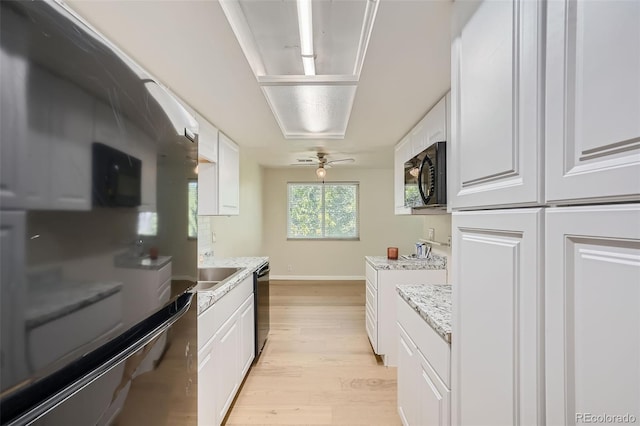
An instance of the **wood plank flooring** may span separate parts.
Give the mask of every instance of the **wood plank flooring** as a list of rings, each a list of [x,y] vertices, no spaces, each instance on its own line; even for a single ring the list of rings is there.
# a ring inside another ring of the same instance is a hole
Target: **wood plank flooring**
[[[366,334],[364,320],[365,281],[270,281],[271,331],[264,350],[257,363],[251,369],[225,420],[225,425],[401,425],[396,405],[396,369],[384,367],[381,362],[373,353]]]

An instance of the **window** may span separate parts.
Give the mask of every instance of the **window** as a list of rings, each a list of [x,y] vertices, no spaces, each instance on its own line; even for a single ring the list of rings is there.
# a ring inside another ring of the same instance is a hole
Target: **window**
[[[138,215],[137,233],[141,236],[157,236],[157,212],[139,212]]]
[[[359,235],[358,224],[358,183],[333,183],[329,184],[317,183],[288,183],[288,216],[287,239],[358,239]]]
[[[197,185],[198,184],[197,180],[188,180],[188,239],[197,239],[198,222]]]

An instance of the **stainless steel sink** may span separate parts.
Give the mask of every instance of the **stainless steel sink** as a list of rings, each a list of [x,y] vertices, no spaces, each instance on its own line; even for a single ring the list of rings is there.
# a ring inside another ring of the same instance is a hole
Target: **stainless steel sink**
[[[243,268],[217,267],[212,267],[208,268],[198,268],[198,281],[222,281],[229,277]]]
[[[208,268],[198,268],[198,283],[195,288],[197,290],[206,291],[215,290],[215,288],[224,283],[222,282],[244,268],[216,267],[212,267]]]

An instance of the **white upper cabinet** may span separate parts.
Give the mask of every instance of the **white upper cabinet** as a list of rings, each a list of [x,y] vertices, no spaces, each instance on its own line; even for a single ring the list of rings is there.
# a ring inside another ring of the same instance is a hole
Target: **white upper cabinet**
[[[222,133],[219,133],[219,149],[218,153],[219,157],[219,215],[239,215],[240,169],[239,146],[232,141]]]
[[[201,116],[196,114],[199,126],[198,145],[198,215],[239,215],[239,208],[240,177],[239,172],[240,162],[238,145],[217,129]]]
[[[640,207],[637,203],[602,206],[549,208],[546,213],[546,282],[545,296],[546,332],[546,408],[548,425],[588,423],[576,417],[578,413],[585,413],[634,416],[640,419]],[[600,423],[617,423],[613,420]]]
[[[548,5],[548,13],[546,56],[546,201],[562,203],[570,200],[587,201],[620,201],[637,199],[640,192],[640,1],[550,1]]]
[[[452,216],[454,272],[452,291],[452,389],[453,402],[452,425],[544,425],[543,347],[541,339],[543,332],[543,287],[542,250],[543,208],[525,209],[492,210],[480,212],[454,212]]]
[[[431,145],[436,142],[446,141],[447,134],[446,127],[446,97],[444,97],[431,109],[414,129],[411,133],[411,140],[413,156],[417,155]]]
[[[406,136],[401,142],[396,145],[394,153],[394,195],[395,213],[396,215],[411,214],[411,209],[405,206],[404,192],[405,188],[404,178],[405,170],[404,165],[412,156],[412,148],[410,136]]]
[[[489,206],[533,205],[542,201],[541,168],[542,136],[541,97],[542,66],[541,53],[544,2],[514,1],[455,2],[454,25],[455,35],[452,44],[452,88],[451,92],[452,110],[450,149],[453,169],[450,174],[449,202],[455,210]]]
[[[218,129],[212,125],[202,117],[196,113],[196,117],[199,126],[198,145],[198,156],[200,161],[217,162],[218,160]]]

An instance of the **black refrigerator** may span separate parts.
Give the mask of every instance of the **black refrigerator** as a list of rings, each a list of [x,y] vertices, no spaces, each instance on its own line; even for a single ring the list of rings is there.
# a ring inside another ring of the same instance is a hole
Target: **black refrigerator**
[[[5,425],[86,425],[197,424],[197,305],[192,289],[196,280],[197,194],[197,122],[184,106],[154,78],[65,7],[54,1],[1,1],[0,6],[0,241],[0,424]]]

